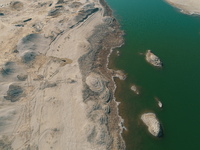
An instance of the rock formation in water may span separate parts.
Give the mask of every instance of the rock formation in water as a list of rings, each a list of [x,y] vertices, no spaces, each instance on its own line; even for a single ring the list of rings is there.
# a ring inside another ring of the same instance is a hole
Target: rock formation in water
[[[148,128],[148,130],[153,136],[160,137],[164,134],[163,133],[161,125],[156,116],[154,113],[144,113],[141,117],[141,119]]]
[[[158,105],[161,109],[163,106],[161,101],[158,101]]]
[[[139,91],[137,87],[138,86],[133,85],[132,84],[131,89],[135,94],[139,95]]]
[[[163,64],[159,58],[159,57],[156,56],[151,50],[147,50],[146,55],[146,61],[153,65],[153,66],[158,67],[162,67],[163,65]]]
[[[160,99],[156,97],[154,98],[160,108],[164,107],[163,106],[162,102],[159,100]]]

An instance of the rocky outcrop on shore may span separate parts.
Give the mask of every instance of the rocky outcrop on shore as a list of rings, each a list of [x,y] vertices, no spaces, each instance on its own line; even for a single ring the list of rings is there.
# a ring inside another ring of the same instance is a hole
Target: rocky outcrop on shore
[[[148,128],[148,130],[153,136],[160,137],[164,134],[163,133],[161,125],[159,121],[154,113],[144,113],[143,115],[142,113],[141,119]]]
[[[163,64],[159,58],[159,57],[154,54],[151,50],[147,50],[146,55],[146,61],[152,65],[156,67],[162,67],[163,65]]]

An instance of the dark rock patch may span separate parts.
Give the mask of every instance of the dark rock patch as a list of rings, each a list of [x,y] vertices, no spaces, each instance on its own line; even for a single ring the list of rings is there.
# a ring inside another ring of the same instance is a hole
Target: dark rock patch
[[[48,13],[48,16],[54,16],[59,15],[60,11],[59,9],[52,9],[54,10],[50,10]]]
[[[0,13],[0,16],[4,16],[4,13]]]
[[[10,140],[8,140],[8,137],[4,136],[3,137],[0,141],[0,150],[13,150],[12,146],[10,145],[12,144]]]
[[[62,8],[64,6],[61,5],[57,5],[59,6],[55,6],[55,8]]]
[[[3,97],[7,100],[10,100],[12,102],[18,101],[21,97],[23,93],[23,91],[22,87],[18,86],[20,85],[15,85],[13,84],[9,86],[9,88],[7,92],[7,96],[5,96]]]
[[[0,72],[3,77],[11,75],[13,72],[14,74],[14,63],[12,62],[9,62],[5,63],[5,65],[1,68]]]
[[[79,2],[74,2],[68,6],[71,8],[77,8],[81,6],[83,4]]]
[[[27,22],[32,20],[32,18],[30,18],[25,20],[22,22]]]
[[[24,63],[28,63],[34,60],[37,55],[36,53],[32,52],[27,52],[22,56],[22,60]]]
[[[22,43],[24,44],[28,42],[33,42],[38,38],[38,34],[30,34],[28,35],[24,37],[23,36]]]
[[[12,53],[18,53],[20,52],[16,49],[12,51],[14,52]]]
[[[10,5],[12,9],[19,11],[22,10],[23,6],[23,3],[19,1],[15,1],[10,3],[12,4]]]
[[[18,80],[23,81],[25,81],[27,79],[28,75],[20,74],[21,75],[17,75]]]
[[[18,27],[24,27],[24,25],[22,24],[18,24],[14,26]]]
[[[71,26],[70,28],[72,28],[76,26],[85,20],[91,15],[99,10],[99,8],[95,8],[93,9],[83,10],[79,11],[78,15],[75,17],[75,19],[77,23]]]
[[[94,142],[95,139],[97,135],[97,132],[95,127],[94,127],[90,129],[89,130],[87,133],[88,134],[87,137],[87,141],[90,142]]]
[[[56,4],[60,4],[64,3],[64,0],[58,0]]]
[[[36,53],[36,54],[38,53],[42,54],[40,53],[45,53],[47,48],[48,48],[50,42],[50,38],[43,37],[45,36],[41,34],[29,34],[27,35],[21,39],[19,41],[17,45],[17,50],[19,51],[19,55],[17,56],[23,56],[24,54],[25,53],[29,51],[30,53],[30,51]]]
[[[98,8],[93,8],[95,9],[82,10],[81,9],[76,17],[76,21],[81,22],[88,18],[90,15],[98,11],[100,9]]]

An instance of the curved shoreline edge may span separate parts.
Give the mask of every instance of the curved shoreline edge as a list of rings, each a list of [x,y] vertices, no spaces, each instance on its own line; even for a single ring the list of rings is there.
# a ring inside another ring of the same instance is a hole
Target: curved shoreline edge
[[[116,76],[112,75],[112,82],[114,83],[113,94],[114,99],[112,100],[114,100],[116,104],[113,106],[116,107],[116,115],[113,114],[113,116],[116,116],[119,121],[119,124],[118,124],[120,128],[119,131],[120,131],[119,134],[121,142],[120,146],[118,146],[119,148],[117,149],[125,150],[126,148],[125,142],[122,136],[123,131],[125,127],[123,125],[124,120],[119,114],[119,109],[118,105],[121,103],[116,101],[115,92],[117,87],[115,82],[114,79],[114,77]],[[124,32],[120,30],[120,25],[116,20],[115,24],[118,31],[119,29],[119,36],[116,37],[119,38],[120,42],[114,46],[110,48],[110,51],[108,55],[107,54],[107,59],[106,68],[110,71],[112,72],[112,69],[109,69],[108,67],[110,55],[111,55],[114,49],[122,47],[123,44],[124,46],[124,37],[123,39]],[[108,12],[110,13],[106,14],[112,16],[113,14],[112,10],[111,9],[108,4],[107,4],[105,0],[101,0],[100,1],[100,2],[102,1],[102,5],[106,7],[109,11]]]
[[[117,87],[116,86],[114,79],[113,70],[108,68],[109,58],[114,48],[121,47],[124,43],[123,35],[124,35],[123,31],[120,30],[120,25],[112,15],[112,11],[109,7],[105,0],[99,0],[100,3],[104,9],[103,16],[107,16],[112,18],[112,21],[108,25],[114,29],[111,31],[105,29],[104,31],[105,35],[101,37],[101,41],[99,45],[97,44],[93,50],[95,49],[98,51],[92,51],[92,53],[96,53],[93,55],[96,57],[91,68],[91,72],[97,73],[98,74],[107,82],[107,86],[109,90],[111,95],[109,107],[110,111],[108,117],[108,125],[107,125],[109,133],[112,139],[112,143],[108,144],[106,149],[125,150],[125,142],[122,137],[123,128],[122,126],[123,120],[119,114],[119,110],[118,106],[119,104],[116,100],[114,94]],[[95,34],[99,33],[98,28],[100,27],[96,27],[96,28],[93,35],[89,38],[89,42],[93,44],[92,40],[94,35],[99,36]],[[90,52],[84,55],[85,56],[84,60],[88,60],[87,58],[90,54],[91,50]],[[90,73],[86,73],[85,67],[83,71],[82,69],[82,74],[88,74]],[[79,61],[80,66],[86,63],[83,61]],[[87,84],[85,88],[88,92]],[[82,60],[83,56],[80,60]],[[84,83],[84,78],[83,81]]]
[[[112,15],[112,11],[104,0],[58,0],[54,1],[44,0],[31,1],[21,0],[17,1],[7,0],[2,0],[0,7],[0,28],[2,32],[0,35],[1,51],[0,60],[0,101],[1,105],[0,110],[0,149],[14,149],[47,150],[51,149],[60,150],[68,149],[73,150],[125,150],[125,143],[121,134],[123,130],[123,119],[119,116],[118,103],[114,95],[116,87],[113,77],[118,77],[124,79],[122,72],[113,70],[108,68],[109,57],[113,49],[120,46],[124,43],[123,36],[124,32],[120,30],[120,25]]]

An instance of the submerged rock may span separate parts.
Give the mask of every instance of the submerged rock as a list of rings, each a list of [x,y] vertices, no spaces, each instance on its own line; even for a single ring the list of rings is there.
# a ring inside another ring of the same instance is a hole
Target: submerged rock
[[[148,130],[152,135],[157,137],[161,137],[163,134],[162,128],[160,123],[156,117],[157,116],[153,113],[146,113],[142,115],[141,118],[141,119],[145,124],[148,128]]]
[[[158,67],[162,67],[163,65],[163,64],[159,58],[154,54],[153,54],[151,50],[148,50],[146,53],[146,61],[153,65],[154,66]]]

